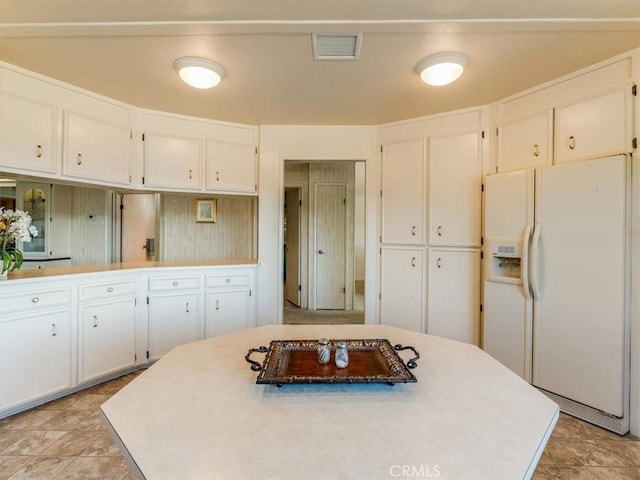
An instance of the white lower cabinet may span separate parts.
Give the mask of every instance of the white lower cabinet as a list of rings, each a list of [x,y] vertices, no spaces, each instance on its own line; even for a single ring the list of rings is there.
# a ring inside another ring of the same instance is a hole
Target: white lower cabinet
[[[178,273],[170,275],[153,276],[149,277],[148,313],[149,323],[149,360],[156,360],[166,354],[176,346],[195,341],[201,339],[198,316],[199,292],[201,285],[200,276],[183,273]]]
[[[81,306],[79,312],[79,332],[81,349],[78,375],[79,383],[85,382],[135,365],[135,298],[127,298],[95,305]]]
[[[254,281],[254,276],[252,271],[237,270],[222,274],[206,275],[205,282],[205,339],[253,327],[254,323],[254,299],[253,295]]]
[[[78,365],[78,383],[83,383],[132,367],[136,364],[135,354],[137,291],[135,278],[127,276],[107,279],[96,283],[83,283],[78,286],[79,305],[78,310],[78,338],[79,342]]]
[[[56,309],[35,311],[26,315],[2,315],[2,323],[0,323],[0,410],[4,410],[61,392],[72,387],[72,312],[70,307],[63,307]]]
[[[403,328],[419,332],[424,332],[424,296],[425,286],[423,261],[424,257],[424,248],[414,248],[387,246],[381,249],[381,282],[380,305],[380,316],[382,324]]]
[[[429,248],[428,257],[428,265],[427,324],[426,333],[467,343],[478,344],[480,296],[479,278],[480,266],[480,253],[478,249],[459,249]]]

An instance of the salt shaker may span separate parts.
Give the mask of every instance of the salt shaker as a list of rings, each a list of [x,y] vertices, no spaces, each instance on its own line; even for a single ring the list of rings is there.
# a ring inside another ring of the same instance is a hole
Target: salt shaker
[[[335,363],[337,368],[343,368],[347,367],[349,361],[349,357],[347,348],[347,344],[344,342],[339,342],[336,344],[335,359]]]
[[[330,359],[330,353],[329,340],[325,338],[318,339],[317,356],[318,362],[321,364],[327,364]]]

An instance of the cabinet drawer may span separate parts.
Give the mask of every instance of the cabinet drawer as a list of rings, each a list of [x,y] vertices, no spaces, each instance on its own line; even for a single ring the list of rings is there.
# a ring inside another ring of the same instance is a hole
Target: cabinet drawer
[[[72,300],[72,293],[70,287],[63,287],[56,289],[50,289],[38,291],[37,290],[26,293],[22,293],[14,295],[8,294],[3,296],[1,300],[3,313],[7,313],[12,311],[47,307],[70,304]]]
[[[235,287],[242,286],[248,286],[250,282],[249,275],[244,274],[232,274],[234,275],[206,276],[205,288]]]
[[[111,298],[119,296],[131,295],[135,295],[136,291],[136,285],[134,280],[125,280],[123,281],[116,281],[90,285],[84,285],[79,287],[79,298],[80,302],[92,300]]]
[[[199,285],[199,277],[164,277],[160,278],[149,278],[149,291],[155,291],[188,290],[198,289]]]

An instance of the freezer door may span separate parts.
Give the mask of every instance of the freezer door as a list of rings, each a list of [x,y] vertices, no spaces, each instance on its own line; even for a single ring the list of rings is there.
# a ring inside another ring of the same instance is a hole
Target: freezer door
[[[483,293],[483,349],[507,367],[527,381],[531,381],[532,300],[528,294],[528,284],[527,279],[505,277],[496,267],[502,261],[493,257],[493,246],[508,243],[514,240],[519,243],[522,256],[520,272],[526,275],[528,243],[523,238],[528,237],[534,218],[534,170],[526,170],[487,176],[485,183],[485,256],[485,279]]]
[[[540,168],[536,173],[536,230],[531,257],[538,260],[531,270],[538,277],[532,282],[539,295],[534,301],[534,343],[533,384],[543,389],[617,416],[622,416],[624,387],[626,314],[626,266],[625,259],[627,236],[626,214],[627,162],[625,156],[620,156]]]

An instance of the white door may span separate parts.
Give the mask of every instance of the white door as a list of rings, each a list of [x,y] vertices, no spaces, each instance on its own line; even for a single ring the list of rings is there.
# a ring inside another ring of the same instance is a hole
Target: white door
[[[528,247],[534,220],[534,170],[514,172],[487,176],[485,183],[485,274],[483,308],[483,349],[499,361],[526,380],[531,382],[531,356],[532,302],[527,279]],[[502,264],[506,259],[493,256],[494,248],[502,244],[511,245],[515,241],[523,254],[520,259],[520,278],[503,275],[513,273],[503,270],[510,266]],[[526,277],[523,285],[522,273]]]
[[[479,290],[480,252],[476,249],[463,249],[429,248],[428,257],[428,277],[427,320],[426,333],[458,341],[478,345]]]
[[[381,253],[381,282],[380,311],[381,323],[418,332],[424,333],[424,303],[425,293],[423,260],[424,248],[383,247]]]
[[[620,156],[596,160],[570,163],[539,169],[536,181],[536,232],[532,248],[534,262],[532,274],[534,297],[534,349],[533,384],[543,389],[617,416],[623,415],[623,381],[625,358],[625,292],[627,227],[626,222],[626,157]]]
[[[316,309],[328,309],[341,310],[345,309],[346,285],[346,206],[347,185],[343,184],[319,184],[315,187],[315,291]]]
[[[123,194],[122,199],[122,262],[152,261],[156,259],[155,249],[156,235],[156,194]],[[146,241],[151,239],[151,243]]]
[[[391,244],[408,244],[415,245],[424,244],[424,234],[425,182],[425,138],[420,139],[384,145],[382,161],[382,243]]]
[[[286,256],[285,278],[285,299],[296,306],[300,307],[300,296],[301,292],[300,277],[300,218],[301,210],[300,206],[301,198],[301,188],[286,188],[285,193],[286,237],[285,240]]]

